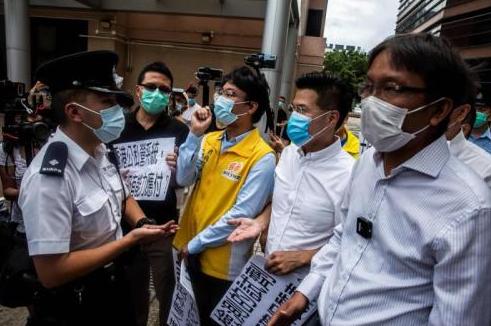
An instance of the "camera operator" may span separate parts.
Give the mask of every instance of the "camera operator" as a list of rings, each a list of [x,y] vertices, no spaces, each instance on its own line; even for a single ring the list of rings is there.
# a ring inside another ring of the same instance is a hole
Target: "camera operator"
[[[36,281],[34,268],[28,254],[24,225],[21,212],[17,202],[22,177],[33,156],[46,141],[51,131],[51,123],[48,116],[50,103],[50,99],[45,85],[39,82],[33,87],[27,97],[24,84],[6,80],[0,82],[0,110],[4,115],[4,123],[2,129],[3,142],[0,146],[0,176],[5,197],[10,201],[10,215],[6,222],[2,222],[0,232],[0,304],[12,308],[28,306],[32,304]]]
[[[191,125],[191,118],[195,111],[201,108],[200,104],[198,104],[197,99],[199,92],[198,88],[195,85],[191,84],[186,88],[185,93],[187,96],[187,109],[182,113],[182,117],[185,123],[189,126]]]

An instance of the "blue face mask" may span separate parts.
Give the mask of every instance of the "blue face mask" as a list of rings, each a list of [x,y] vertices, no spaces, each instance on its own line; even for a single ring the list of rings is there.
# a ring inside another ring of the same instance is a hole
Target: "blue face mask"
[[[234,105],[237,104],[247,103],[249,101],[238,102],[236,103],[232,100],[221,95],[214,101],[214,111],[217,122],[221,125],[226,127],[236,121],[240,116],[246,115],[249,113],[245,113],[237,115],[232,112]]]
[[[84,123],[83,123],[87,128],[91,129],[101,142],[105,143],[109,143],[119,138],[121,133],[125,126],[125,119],[122,107],[117,104],[113,106],[103,110],[99,112],[92,110],[78,103],[73,103],[86,110],[95,114],[100,115],[102,122],[101,127],[97,128],[93,128]]]
[[[330,126],[327,126],[318,132],[313,135],[310,134],[309,130],[311,122],[329,113],[329,111],[322,114],[314,118],[311,118],[295,111],[293,111],[288,121],[287,128],[287,132],[288,136],[294,144],[300,147],[305,145]]]
[[[193,98],[189,98],[188,101],[189,107],[191,107],[195,105],[196,104],[196,100]]]

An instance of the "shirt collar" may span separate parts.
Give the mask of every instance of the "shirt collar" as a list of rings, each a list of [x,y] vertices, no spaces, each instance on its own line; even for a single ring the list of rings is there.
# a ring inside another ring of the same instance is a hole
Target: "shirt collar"
[[[491,130],[489,127],[487,130],[478,137],[476,137],[472,135],[470,137],[475,140],[479,139],[488,138],[490,141],[491,139]]]
[[[482,135],[481,136],[480,138],[489,138],[487,139],[491,140],[491,130],[489,127],[486,132]]]
[[[340,138],[336,136],[335,135],[336,139],[332,144],[325,148],[315,152],[311,152],[305,153],[304,152],[300,146],[297,150],[297,151],[301,158],[302,157],[303,157],[307,159],[317,160],[322,159],[329,159],[339,153],[342,149]]]
[[[421,150],[408,160],[403,163],[399,166],[393,169],[391,173],[388,177],[394,176],[403,169],[410,169],[427,175],[431,177],[436,178],[439,174],[447,162],[450,156],[450,152],[445,135],[443,135]],[[382,170],[383,168],[383,164],[380,152],[375,151],[374,156],[377,165],[382,164]]]
[[[90,159],[94,159],[81,147],[67,135],[64,133],[60,127],[58,127],[51,141],[52,142],[57,141],[61,141],[67,144],[69,151],[69,156],[71,161],[75,164],[76,168],[80,171],[83,167]],[[96,149],[96,156],[95,160],[99,160],[107,151],[105,144],[100,144]]]
[[[254,130],[255,129],[252,129],[233,138],[227,139],[226,131],[223,131],[223,132],[219,139],[223,140],[228,143],[234,144],[239,142],[242,140]]]
[[[467,143],[467,141],[462,130],[460,130],[460,131],[453,139],[448,142],[451,154],[452,153],[457,153],[463,150]]]

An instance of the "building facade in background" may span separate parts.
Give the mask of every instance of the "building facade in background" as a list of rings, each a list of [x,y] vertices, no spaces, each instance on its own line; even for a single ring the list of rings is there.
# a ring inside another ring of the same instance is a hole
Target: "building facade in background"
[[[459,50],[461,54],[479,76],[483,95],[491,99],[491,0],[401,0],[397,20],[396,33],[405,33],[428,32],[438,36],[442,36],[450,40]]]
[[[117,70],[118,74],[124,77],[124,87],[132,92],[139,72],[145,64],[158,60],[164,61],[173,71],[176,87],[184,87],[191,82],[196,82],[194,75],[198,67],[205,66],[222,69],[226,72],[243,64],[246,55],[261,51],[266,12],[268,1],[287,1],[283,0],[196,0],[177,1],[145,0],[132,1],[127,0],[14,0],[27,2],[30,23],[31,75],[42,62],[63,55],[80,51],[105,49],[117,52],[120,58]],[[280,95],[289,97],[295,76],[308,71],[321,70],[326,40],[322,37],[328,0],[287,0],[290,5],[289,25],[297,29],[294,44],[284,49],[294,52],[293,69],[286,70],[290,75],[287,81],[289,90]],[[4,18],[2,14],[0,33],[0,80],[7,77],[7,66]]]

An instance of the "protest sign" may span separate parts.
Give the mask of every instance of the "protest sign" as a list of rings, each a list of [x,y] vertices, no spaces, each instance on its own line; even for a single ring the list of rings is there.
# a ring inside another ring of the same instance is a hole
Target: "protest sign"
[[[225,295],[212,312],[211,317],[214,320],[220,325],[225,326],[247,326],[266,325],[271,317],[281,304],[288,300],[302,280],[300,276],[296,274],[291,274],[283,276],[277,276],[268,272],[264,269],[265,262],[265,258],[261,256],[253,256],[243,269],[241,273],[235,280]],[[291,325],[302,325],[304,321],[308,319],[316,309],[316,305],[313,301],[302,315],[302,317]]]
[[[186,287],[181,284],[181,277],[182,273],[187,273],[187,269],[182,267],[179,261],[177,254],[177,250],[173,249],[174,271],[176,283],[173,295],[172,303],[167,322],[168,326],[198,326],[200,325],[198,312],[194,298],[189,276],[183,276],[183,280],[186,285]]]
[[[166,155],[174,152],[175,138],[158,138],[139,141],[115,144],[114,147],[119,163],[122,174],[125,174],[125,180],[131,194],[137,200],[148,200],[153,201],[165,199],[172,172],[166,162]]]

